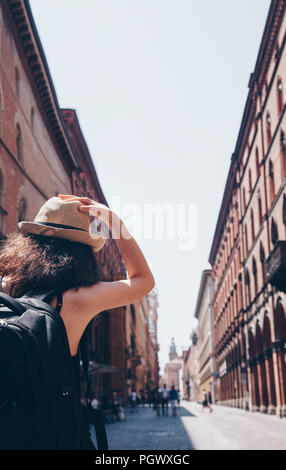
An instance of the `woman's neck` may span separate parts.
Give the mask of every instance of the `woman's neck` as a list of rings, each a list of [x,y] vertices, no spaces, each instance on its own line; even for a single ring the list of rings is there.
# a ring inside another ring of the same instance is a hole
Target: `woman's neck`
[[[2,292],[8,294],[9,294],[9,282],[10,278],[4,276],[2,279]]]

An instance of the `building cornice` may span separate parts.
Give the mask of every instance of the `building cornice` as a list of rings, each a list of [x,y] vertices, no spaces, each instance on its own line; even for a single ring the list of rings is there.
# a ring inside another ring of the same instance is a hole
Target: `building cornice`
[[[55,90],[47,62],[28,0],[2,0],[2,6],[10,28],[13,33],[14,38],[17,49],[22,60],[22,64],[30,80],[40,110],[47,125],[48,130],[52,139],[59,151],[59,154],[65,164],[70,171],[79,165],[79,161],[72,143],[67,131],[58,102]]]
[[[202,274],[201,279],[197,300],[197,302],[194,315],[197,320],[199,317],[199,312],[203,296],[204,296],[205,289],[207,281],[207,280],[211,275],[211,270],[209,269],[205,269]]]
[[[261,91],[273,53],[280,27],[285,13],[286,5],[285,0],[272,0],[268,14],[255,66],[254,71],[250,76],[249,85],[248,83],[249,90],[239,131],[234,153],[232,154],[231,163],[223,195],[219,213],[209,257],[209,263],[213,266],[218,246],[223,232],[226,219],[228,215],[229,207],[234,187],[236,170],[240,163],[248,140],[248,135],[254,120],[256,119],[256,97]]]

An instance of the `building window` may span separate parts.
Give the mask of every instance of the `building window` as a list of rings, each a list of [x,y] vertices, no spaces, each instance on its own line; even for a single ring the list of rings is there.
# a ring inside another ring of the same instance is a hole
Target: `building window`
[[[16,126],[16,139],[17,153],[17,157],[20,162],[23,163],[23,146],[21,129],[18,123]]]
[[[131,304],[131,314],[133,322],[136,323],[136,314],[133,304]]]
[[[249,169],[249,191],[250,195],[252,192],[252,181],[251,170]]]
[[[278,77],[277,84],[277,95],[278,113],[278,117],[280,117],[281,113],[282,113],[284,104],[283,101],[283,86],[282,81],[280,77]]]
[[[253,209],[251,209],[251,226],[252,238],[252,242],[254,242],[255,236],[254,218]]]
[[[258,208],[259,220],[259,224],[261,228],[263,222],[262,207],[261,192],[259,188],[257,191]]]
[[[18,223],[26,220],[27,204],[26,200],[23,198],[22,198],[19,203],[18,208]]]
[[[249,250],[248,241],[248,236],[247,227],[245,224],[245,240],[246,254],[247,254]]]
[[[245,187],[243,187],[243,198],[244,212],[246,209],[246,200]]]
[[[275,190],[274,173],[273,164],[271,160],[269,162],[269,180],[270,198],[271,202],[272,202],[275,196]]]
[[[275,245],[278,240],[278,230],[277,225],[273,217],[272,216],[271,225],[271,240],[273,245]]]
[[[257,269],[256,262],[255,258],[253,258],[252,263],[252,269],[253,273],[254,281],[255,297],[256,296],[258,291],[257,280]]]
[[[263,246],[261,242],[260,243],[260,257],[262,272],[263,283],[265,284],[265,264],[264,266],[265,258],[265,254]]]
[[[267,141],[268,147],[271,143],[272,138],[271,127],[271,120],[270,115],[271,114],[267,113],[266,120],[266,131]]]
[[[247,268],[245,275],[246,294],[246,302],[248,306],[250,303],[250,279],[248,270]]]
[[[255,155],[256,163],[256,167],[257,179],[260,174],[260,170],[259,155],[258,148],[256,147]]]
[[[283,178],[285,178],[286,174],[286,138],[285,134],[283,130],[281,130],[280,135],[280,145],[281,155],[283,174]]]
[[[19,72],[17,67],[15,67],[15,87],[17,99],[21,98],[20,97],[20,77]]]
[[[30,118],[31,124],[32,129],[34,129],[34,109],[35,108],[31,107],[31,114]]]

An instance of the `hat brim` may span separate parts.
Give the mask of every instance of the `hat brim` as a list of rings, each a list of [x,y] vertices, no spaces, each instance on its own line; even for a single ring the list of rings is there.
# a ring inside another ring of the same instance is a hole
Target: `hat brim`
[[[96,238],[92,238],[88,232],[79,230],[67,229],[55,227],[50,227],[34,222],[30,222],[24,221],[17,223],[21,233],[25,234],[29,234],[44,235],[42,236],[61,238],[85,244],[91,246],[95,252],[96,252],[103,248],[107,238],[100,236]]]

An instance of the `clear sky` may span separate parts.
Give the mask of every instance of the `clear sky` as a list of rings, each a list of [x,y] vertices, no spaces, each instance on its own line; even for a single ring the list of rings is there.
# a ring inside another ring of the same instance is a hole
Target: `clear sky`
[[[190,344],[190,334],[196,323],[194,313],[202,271],[210,267],[208,260],[231,157],[236,141],[247,95],[249,77],[254,68],[271,0],[81,0],[30,0],[34,17],[49,65],[60,107],[76,109],[107,202],[114,209],[113,202],[115,197],[119,198],[121,208],[134,203],[139,209],[143,225],[147,223],[143,216],[144,204],[160,205],[179,204],[196,206],[196,225],[191,227],[196,240],[192,249],[179,249],[179,233],[173,240],[168,236],[147,239],[142,235],[136,238],[153,272],[159,293],[159,357],[162,370],[168,358],[169,345],[173,336],[180,352]],[[177,211],[174,226],[178,227]],[[186,221],[186,230],[190,223]]]

